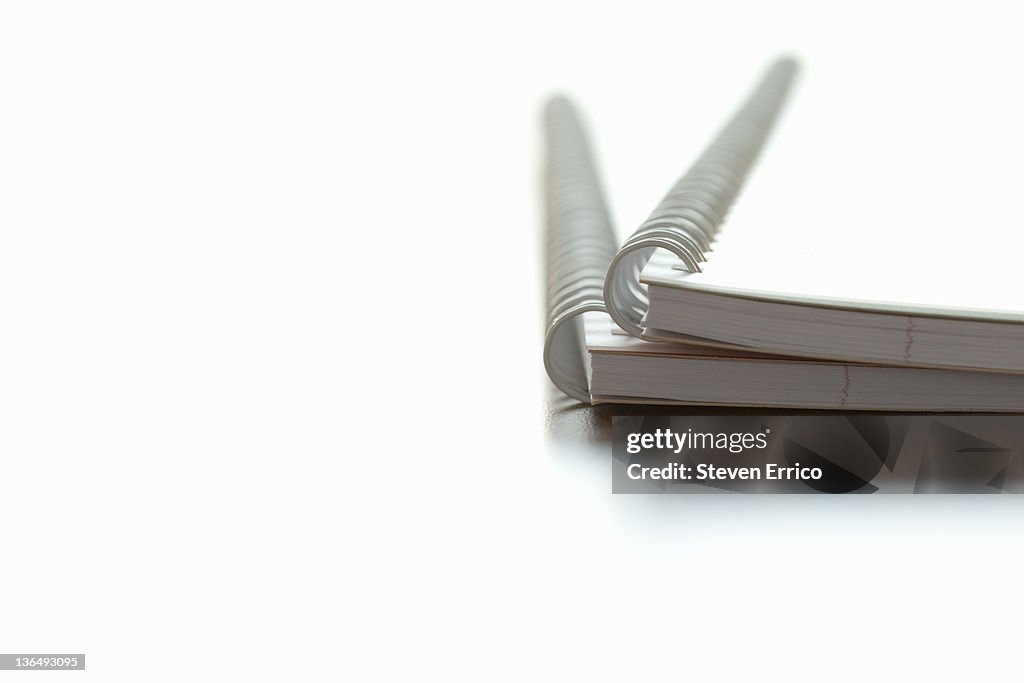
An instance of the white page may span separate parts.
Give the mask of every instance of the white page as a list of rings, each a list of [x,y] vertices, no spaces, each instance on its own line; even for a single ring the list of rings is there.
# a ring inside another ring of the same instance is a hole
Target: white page
[[[797,299],[831,298],[958,310],[1024,311],[1022,264],[1024,210],[1018,198],[1024,189],[1024,131],[1024,104],[1009,64],[964,64],[954,61],[897,68],[879,64],[844,70],[806,68],[774,134],[725,223],[702,274],[689,274],[652,266],[644,276],[695,287],[727,288]]]

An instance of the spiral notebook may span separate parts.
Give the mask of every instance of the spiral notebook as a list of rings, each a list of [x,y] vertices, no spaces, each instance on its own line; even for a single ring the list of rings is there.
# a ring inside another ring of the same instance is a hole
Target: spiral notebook
[[[567,99],[553,99],[546,112],[548,155],[546,171],[548,308],[549,322],[544,355],[549,376],[565,393],[587,402],[630,402],[847,409],[1024,411],[1024,286],[1011,287],[1017,268],[1007,250],[988,255],[970,268],[953,257],[950,244],[937,240],[927,258],[914,259],[915,275],[885,279],[871,276],[883,268],[909,268],[906,255],[930,252],[921,245],[901,245],[902,251],[863,230],[851,232],[851,242],[873,258],[851,269],[851,259],[802,257],[801,247],[814,245],[814,229],[828,230],[829,211],[803,223],[804,232],[791,228],[790,208],[815,204],[805,196],[809,185],[778,171],[757,190],[743,189],[753,199],[720,231],[778,119],[796,77],[797,65],[787,58],[774,64],[733,117],[636,232],[617,249],[604,196],[579,116]],[[771,153],[785,154],[785,131]],[[867,226],[882,232],[884,220]]]

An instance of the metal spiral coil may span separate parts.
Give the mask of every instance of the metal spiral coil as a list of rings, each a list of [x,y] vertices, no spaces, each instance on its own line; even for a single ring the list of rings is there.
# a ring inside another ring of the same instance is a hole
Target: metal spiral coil
[[[640,279],[640,273],[658,247],[671,251],[692,271],[698,272],[717,233],[773,127],[797,72],[798,66],[792,59],[781,59],[773,65],[745,103],[692,166],[679,180],[649,217],[626,242],[610,262],[604,284],[603,295],[609,315],[628,333],[640,337],[643,331],[643,320],[648,307],[648,298]]]
[[[548,103],[545,113],[547,153],[545,181],[547,236],[546,240],[548,325],[544,350],[545,367],[552,382],[567,394],[587,403],[591,401],[581,314],[588,311],[605,311],[602,291],[606,270],[616,250],[616,242],[604,196],[584,129],[573,105],[564,97],[556,97]]]

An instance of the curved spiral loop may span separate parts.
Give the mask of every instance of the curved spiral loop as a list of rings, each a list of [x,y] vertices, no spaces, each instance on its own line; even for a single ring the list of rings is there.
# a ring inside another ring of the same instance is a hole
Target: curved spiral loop
[[[603,296],[608,312],[619,326],[637,338],[643,333],[643,320],[648,307],[648,298],[640,279],[641,272],[657,248],[667,249],[677,256],[692,271],[698,272],[707,252],[766,140],[775,122],[797,72],[797,62],[784,58],[773,65],[748,99],[687,172],[682,176],[648,218],[630,237],[610,262],[604,284]]]

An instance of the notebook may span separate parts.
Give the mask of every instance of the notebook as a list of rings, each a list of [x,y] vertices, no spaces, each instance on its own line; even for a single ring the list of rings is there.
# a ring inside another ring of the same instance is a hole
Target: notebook
[[[912,165],[893,165],[888,155],[864,188],[832,188],[817,194],[822,165],[810,164],[802,177],[794,177],[792,164],[779,164],[772,175],[771,156],[785,154],[787,139],[799,134],[799,120],[782,128],[764,164],[769,171],[744,187],[792,89],[798,66],[790,59],[775,62],[736,113],[640,228],[618,249],[586,135],[571,103],[559,97],[547,107],[547,256],[549,322],[544,362],[554,383],[579,400],[847,409],[1000,411],[1024,409],[1024,332],[1019,286],[1014,288],[1014,253],[1004,249],[965,250],[964,244],[983,237],[956,227],[936,231],[936,239],[926,244],[901,244],[899,229],[885,230],[885,220],[937,220],[944,207],[920,206],[925,189],[920,178],[895,188],[913,199],[904,215],[871,218],[870,202],[846,212],[836,209],[891,188],[892,175],[907,174]],[[817,252],[816,231],[848,230],[848,253]],[[794,145],[812,162],[817,145]],[[821,116],[821,105],[809,106],[807,116]],[[993,221],[996,213],[978,209],[975,214]],[[823,156],[834,158],[837,144]],[[894,270],[900,277],[879,277]]]

